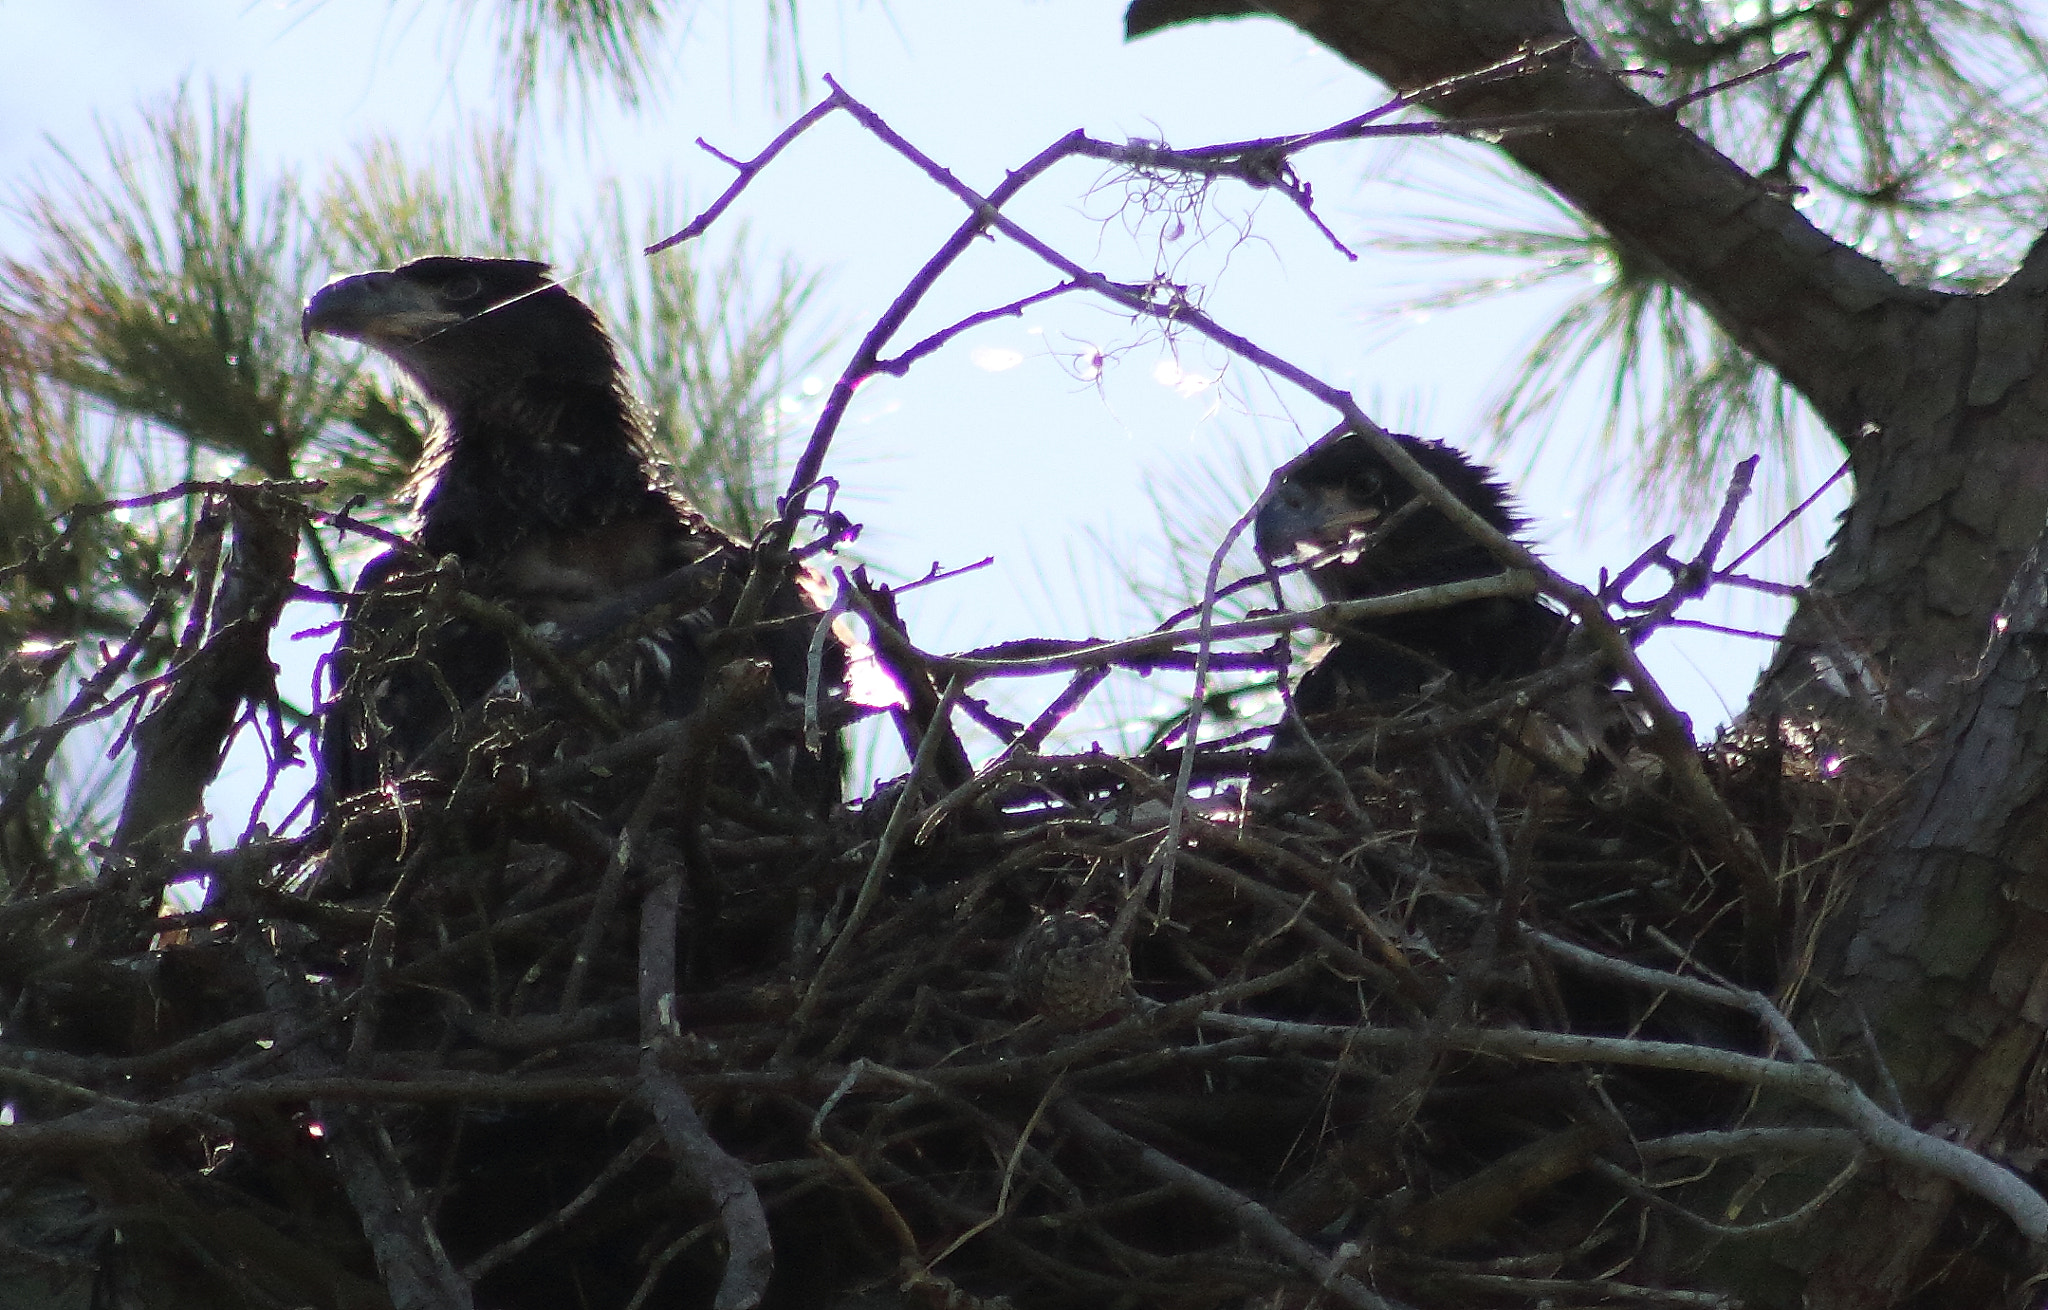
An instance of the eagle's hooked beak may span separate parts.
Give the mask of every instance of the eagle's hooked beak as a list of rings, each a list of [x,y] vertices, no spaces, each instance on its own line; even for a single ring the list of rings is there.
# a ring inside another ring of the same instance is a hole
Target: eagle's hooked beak
[[[1364,507],[1334,514],[1324,520],[1299,544],[1322,551],[1336,551],[1355,544],[1362,537],[1371,531],[1383,516],[1378,508]]]
[[[385,270],[348,276],[324,286],[308,300],[301,318],[302,339],[307,342],[318,332],[387,349],[410,345],[463,320],[463,315],[444,304],[431,291],[414,280]]]
[[[1378,508],[1353,504],[1340,488],[1307,486],[1290,481],[1281,486],[1272,500],[1261,510],[1255,521],[1255,548],[1261,560],[1270,566],[1283,561],[1330,555],[1356,543],[1383,516]]]

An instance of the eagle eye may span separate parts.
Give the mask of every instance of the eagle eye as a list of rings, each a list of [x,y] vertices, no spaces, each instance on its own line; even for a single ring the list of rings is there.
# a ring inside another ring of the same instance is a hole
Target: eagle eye
[[[464,275],[446,286],[444,293],[447,298],[454,301],[466,301],[477,295],[481,289],[480,279],[474,275]]]

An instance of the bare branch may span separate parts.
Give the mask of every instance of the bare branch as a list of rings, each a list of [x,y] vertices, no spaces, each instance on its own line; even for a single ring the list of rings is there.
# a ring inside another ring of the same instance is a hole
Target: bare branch
[[[775,1263],[764,1209],[747,1170],[714,1141],[683,1086],[663,1067],[663,1051],[681,1034],[674,1017],[677,991],[675,957],[682,878],[671,874],[648,893],[642,908],[639,985],[642,1050],[639,1096],[654,1117],[678,1169],[711,1199],[726,1243],[726,1266],[713,1301],[714,1310],[750,1310],[764,1299]]]
[[[1238,1192],[1159,1151],[1128,1138],[1070,1099],[1056,1106],[1054,1114],[1059,1121],[1106,1154],[1131,1161],[1141,1173],[1202,1200],[1237,1225],[1246,1236],[1298,1264],[1315,1278],[1319,1286],[1342,1303],[1358,1310],[1400,1310],[1400,1304],[1377,1295],[1344,1270],[1341,1260],[1334,1260],[1288,1229],[1265,1208]]]

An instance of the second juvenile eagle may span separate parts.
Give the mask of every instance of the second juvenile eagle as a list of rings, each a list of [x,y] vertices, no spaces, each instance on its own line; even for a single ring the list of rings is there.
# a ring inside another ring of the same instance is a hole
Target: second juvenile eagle
[[[1257,553],[1269,565],[1297,559],[1326,601],[1343,601],[1495,575],[1503,568],[1491,553],[1427,502],[1360,436],[1350,433],[1310,456],[1287,474],[1255,519]],[[1497,597],[1349,623],[1296,690],[1296,707],[1307,714],[1348,704],[1397,701],[1443,683],[1469,689],[1536,671],[1569,626],[1566,618],[1534,597]],[[1507,488],[1487,470],[1444,443],[1398,434],[1394,438],[1456,497],[1504,535],[1514,536],[1528,526],[1509,503]]]
[[[338,694],[321,732],[322,793],[330,803],[372,789],[409,770],[460,714],[500,686],[519,664],[506,632],[468,617],[421,617],[446,599],[435,594],[436,562],[454,557],[462,589],[509,612],[575,661],[578,642],[628,646],[634,702],[656,717],[681,717],[702,700],[709,640],[728,621],[752,559],[748,549],[713,526],[669,484],[651,448],[645,421],[628,391],[615,346],[591,308],[550,277],[547,264],[523,260],[438,256],[334,281],[310,297],[301,330],[361,342],[397,364],[433,412],[437,423],[415,476],[418,552],[394,550],[373,561],[360,577],[336,662]],[[772,664],[774,687],[786,698],[805,689],[807,654],[817,618],[789,568],[766,609],[768,617],[800,619],[765,631],[754,648]],[[795,761],[790,776],[819,809],[837,799],[837,761]],[[838,646],[827,642],[826,690],[838,681]]]

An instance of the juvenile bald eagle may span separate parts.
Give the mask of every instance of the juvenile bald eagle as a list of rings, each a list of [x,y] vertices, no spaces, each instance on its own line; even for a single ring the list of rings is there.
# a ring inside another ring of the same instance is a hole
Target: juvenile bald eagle
[[[449,613],[435,582],[436,561],[454,557],[463,590],[508,610],[575,663],[581,645],[601,644],[652,610],[657,618],[626,635],[627,652],[594,671],[648,715],[678,718],[699,704],[707,665],[705,643],[728,619],[751,562],[748,549],[711,525],[664,478],[610,338],[592,310],[551,278],[544,263],[510,259],[434,257],[334,281],[311,296],[301,329],[361,342],[395,362],[434,412],[435,427],[414,478],[419,554],[394,550],[373,561],[360,577],[336,662],[338,695],[322,728],[323,796],[330,802],[377,787],[412,768],[454,721],[521,669],[503,628]],[[803,693],[813,621],[781,625],[757,639],[783,697]],[[793,763],[798,790],[820,808],[837,799],[837,758]],[[767,608],[769,618],[815,616],[790,571]],[[839,680],[838,647],[828,642],[826,689]]]
[[[1298,558],[1325,600],[1342,601],[1496,575],[1503,569],[1491,553],[1431,506],[1362,438],[1352,433],[1321,450],[1289,473],[1255,519],[1255,548],[1268,566]],[[1378,703],[1413,696],[1443,679],[1469,689],[1535,672],[1569,626],[1567,619],[1536,598],[1499,597],[1351,623],[1297,687],[1296,705],[1304,714],[1325,711],[1347,703]],[[1516,535],[1528,525],[1510,506],[1506,487],[1487,470],[1446,444],[1398,434],[1395,439],[1455,496],[1503,534]]]

